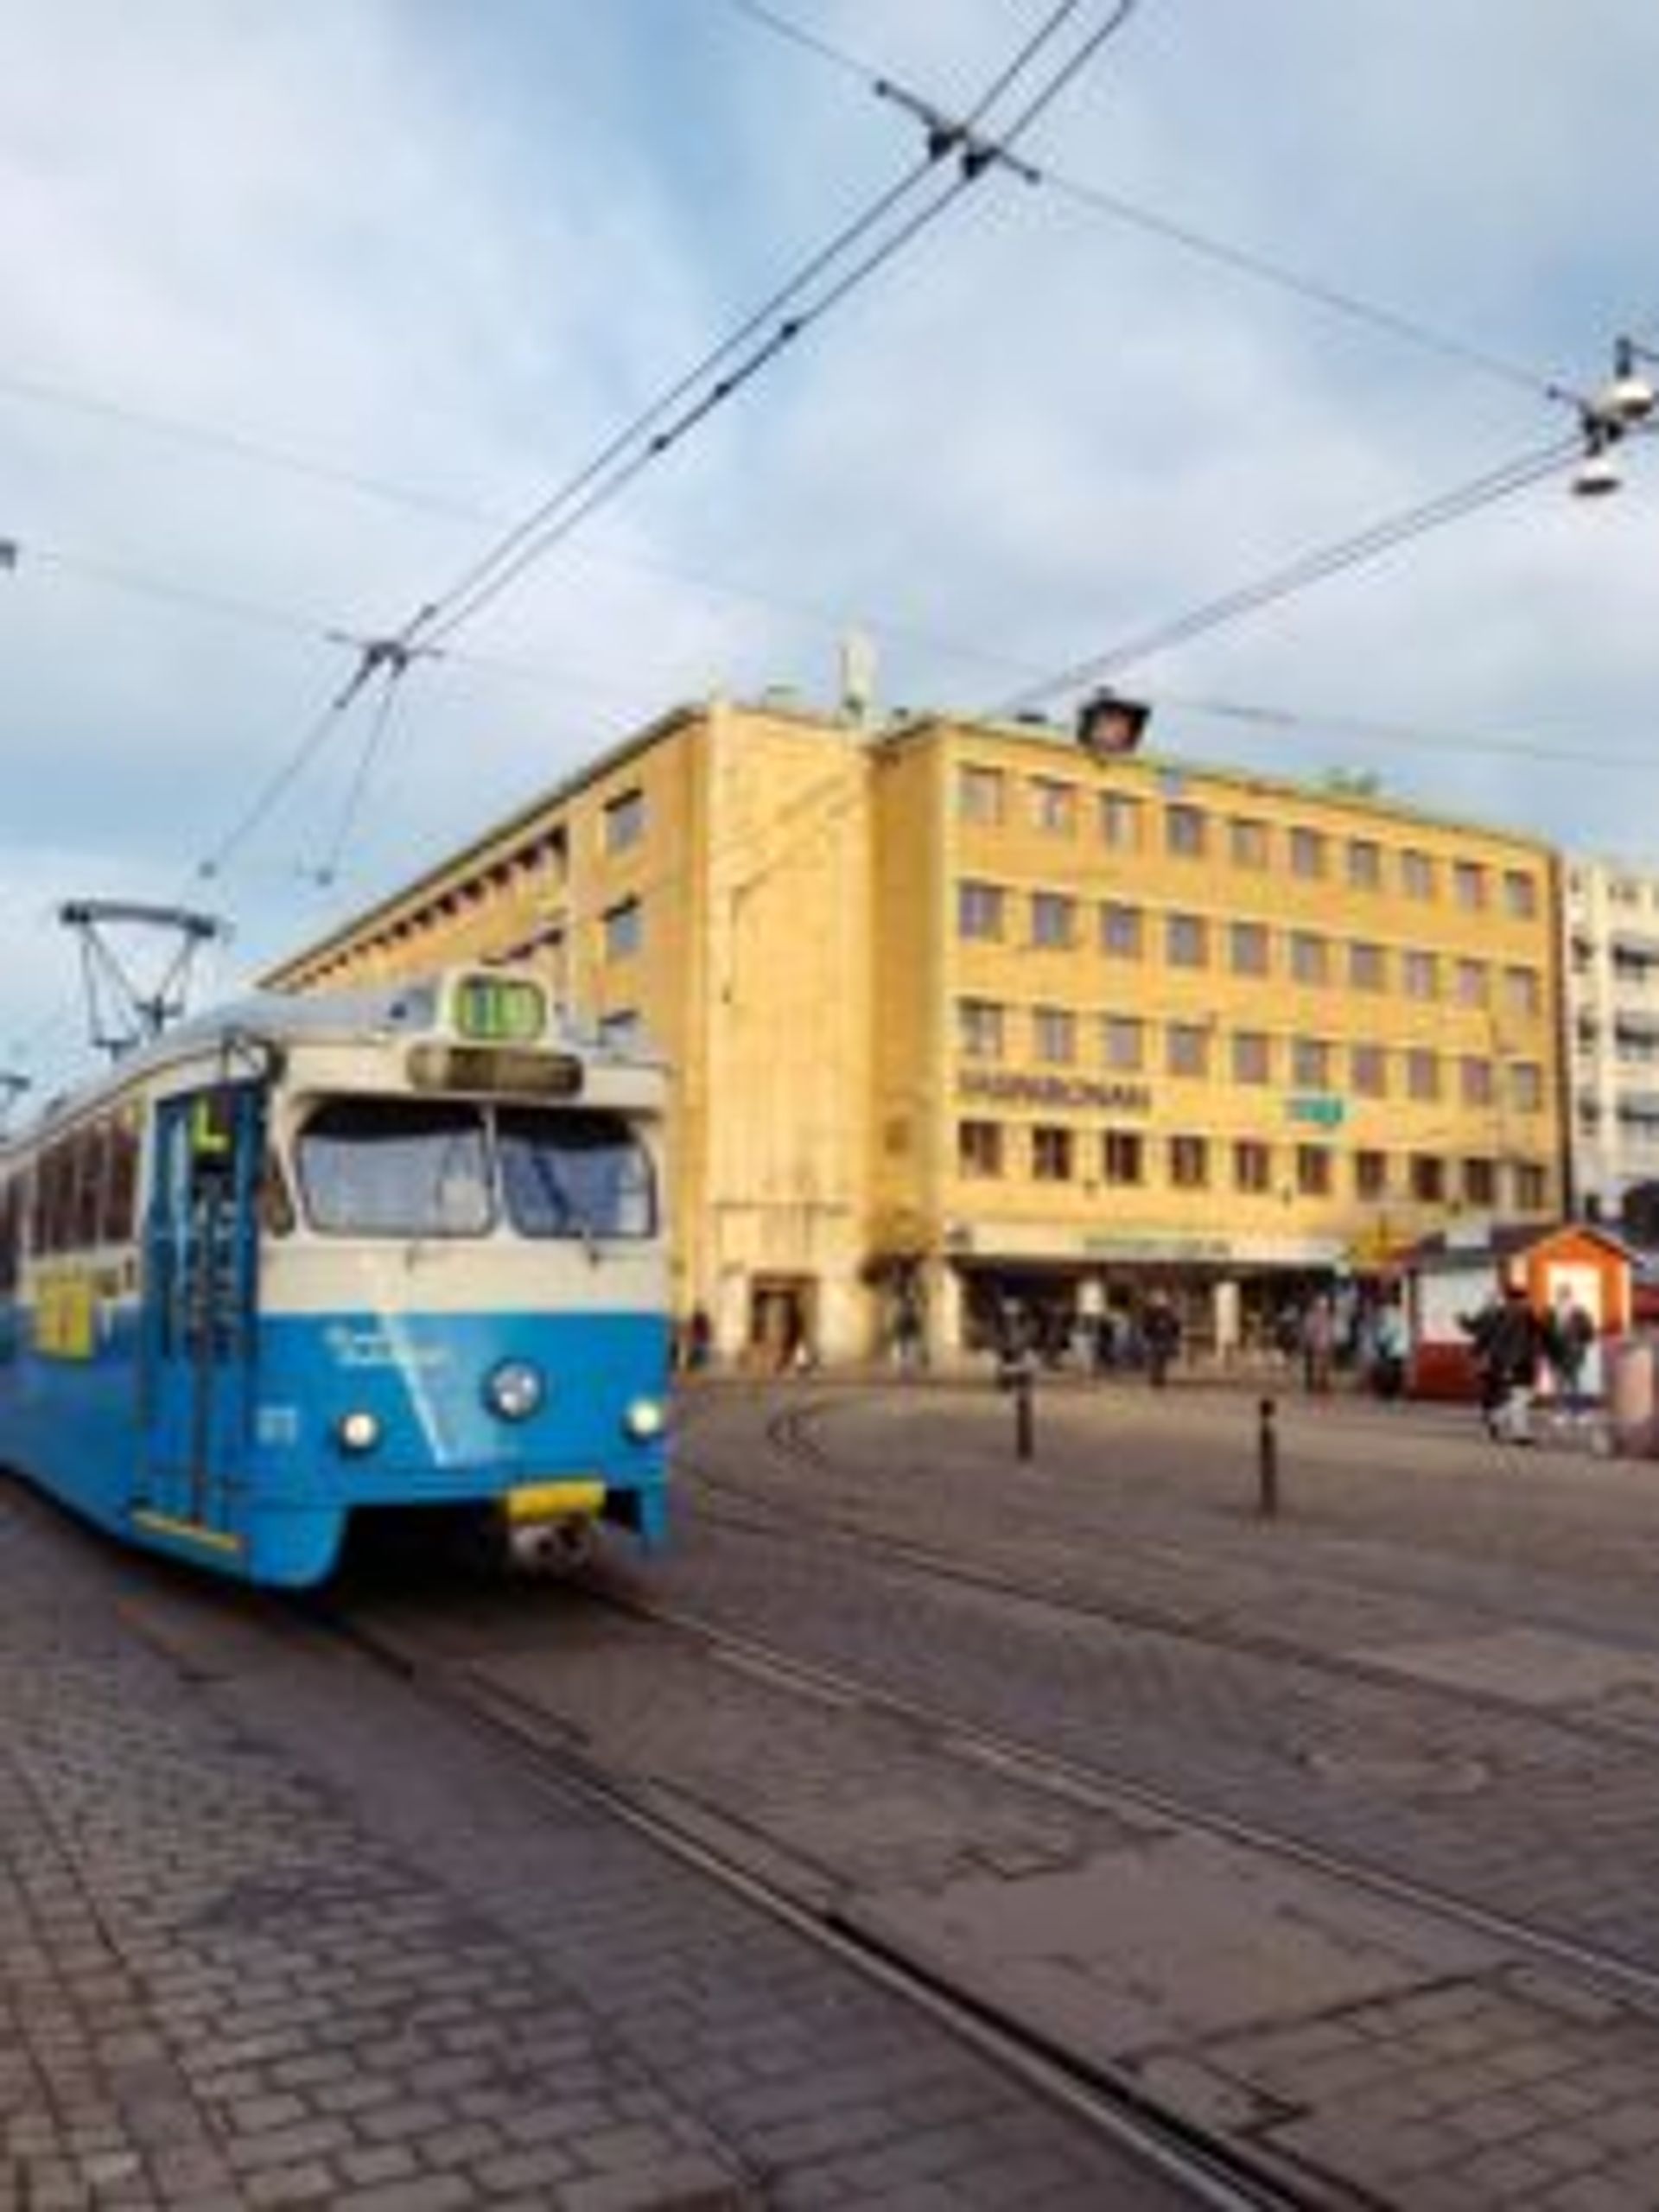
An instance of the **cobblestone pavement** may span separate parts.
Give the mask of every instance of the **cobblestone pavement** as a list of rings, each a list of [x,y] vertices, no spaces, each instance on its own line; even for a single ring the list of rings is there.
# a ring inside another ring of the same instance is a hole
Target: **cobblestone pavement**
[[[1044,1405],[1038,1462],[1014,1467],[1007,1404],[958,1390],[837,1394],[814,1431],[819,1456],[768,1457],[760,1433],[767,1410],[816,1396],[716,1397],[697,1415],[690,1448],[747,1495],[689,1487],[678,1556],[637,1582],[672,1605],[1227,1815],[1292,1834],[1655,1968],[1659,1958],[1651,1903],[1659,1873],[1659,1627],[1646,1562],[1658,1554],[1659,1470],[1549,1449],[1500,1455],[1444,1413],[1331,1405],[1284,1418],[1287,1511],[1270,1526],[1253,1516],[1252,1404],[1211,1393],[1158,1403],[1080,1392]],[[1495,1955],[1302,2005],[1282,2021],[1213,2009],[1138,2058],[1166,2094],[1271,2141],[1316,2172],[1360,2173],[1378,2200],[1404,2206],[1543,2204],[1567,2212],[1659,2205],[1659,2007],[1635,1979],[1622,1987],[1497,1945]],[[949,1863],[947,1803],[931,1799],[941,1832],[896,1819],[894,1854],[849,1872],[887,1881],[886,1923],[961,1946],[965,1926],[1012,1917],[1045,1906],[1071,1927],[1071,1991],[1090,1948],[1078,1932],[1123,1886],[1078,1886],[1077,1854],[1111,1853],[1103,1834],[1025,1832],[988,1789],[976,1891]],[[829,1553],[806,1516],[824,1511],[952,1555],[971,1570],[960,1582],[904,1573],[870,1551]],[[707,1792],[762,1808],[781,1768],[813,1758],[812,1725],[797,1718],[789,1758],[702,1779]],[[1067,1591],[1082,1610],[1061,1614],[995,1587],[997,1577]],[[522,1690],[535,1671],[524,1653],[506,1666]],[[820,1849],[837,1840],[827,1787]],[[903,1763],[886,1766],[890,1797],[902,1794]]]
[[[1172,2194],[907,2011],[587,1808],[527,1781],[511,1760],[277,1607],[120,1554],[0,1487],[0,2207],[16,2212],[108,2205],[225,2208],[314,2204],[371,2212],[552,2205],[576,2212],[706,2212],[742,2205],[1167,2207]]]
[[[1659,1568],[1659,1467],[1554,1452],[1499,1453],[1437,1410],[1394,1419],[1340,1401],[1282,1419],[1284,1511],[1272,1524],[1254,1517],[1253,1402],[1217,1394],[1066,1394],[1044,1405],[1038,1462],[1015,1469],[1007,1406],[983,1392],[889,1391],[831,1401],[817,1433],[832,1465],[765,1459],[754,1400],[717,1398],[691,1449],[728,1465],[775,1510],[829,1510],[872,1532],[948,1551],[987,1576],[1063,1592],[1085,1609],[1065,1622],[988,1587],[918,1579],[863,1553],[859,1571],[826,1575],[809,1524],[791,1537],[721,1523],[724,1494],[683,1514],[683,1537],[663,1594],[832,1663],[879,1664],[882,1679],[1058,1752],[1100,1763],[1213,1810],[1274,1828],[1659,1967],[1659,1620],[1649,1562]]]

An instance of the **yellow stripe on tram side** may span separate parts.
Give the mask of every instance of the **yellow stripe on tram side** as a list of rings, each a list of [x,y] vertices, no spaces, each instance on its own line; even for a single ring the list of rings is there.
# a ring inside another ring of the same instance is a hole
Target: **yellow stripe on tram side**
[[[153,1534],[213,1551],[236,1554],[245,1550],[245,1538],[235,1534],[213,1529],[206,1526],[145,1509],[134,1509],[130,1516],[134,1525]]]
[[[505,1493],[503,1503],[509,1523],[517,1525],[580,1515],[596,1515],[602,1509],[607,1493],[605,1484],[597,1480],[567,1480],[521,1486]]]

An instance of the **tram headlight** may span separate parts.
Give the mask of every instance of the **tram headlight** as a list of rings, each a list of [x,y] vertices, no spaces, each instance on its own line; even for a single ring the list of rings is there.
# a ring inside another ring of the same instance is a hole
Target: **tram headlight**
[[[634,1441],[645,1442],[659,1437],[664,1432],[666,1419],[664,1408],[658,1400],[642,1395],[632,1401],[626,1410],[623,1424],[626,1433]]]
[[[485,1387],[486,1400],[491,1410],[505,1421],[523,1421],[538,1410],[544,1397],[544,1382],[540,1370],[530,1362],[516,1359],[503,1361],[489,1373]]]
[[[334,1432],[337,1443],[343,1452],[352,1456],[362,1456],[374,1450],[381,1439],[381,1424],[377,1416],[368,1410],[359,1408],[344,1413],[336,1421]]]

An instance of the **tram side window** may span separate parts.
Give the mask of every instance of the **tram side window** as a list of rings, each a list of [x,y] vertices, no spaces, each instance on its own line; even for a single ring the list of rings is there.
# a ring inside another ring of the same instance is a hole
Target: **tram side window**
[[[19,1277],[22,1216],[22,1178],[13,1177],[0,1187],[0,1295],[10,1295],[16,1291]]]
[[[106,1148],[103,1127],[95,1125],[77,1131],[69,1141],[71,1189],[69,1205],[69,1231],[72,1248],[85,1250],[98,1243],[101,1223],[104,1175]]]
[[[650,1157],[621,1116],[591,1110],[542,1111],[503,1108],[496,1116],[502,1181],[508,1217],[519,1235],[538,1238],[592,1236],[637,1239],[651,1236],[657,1225],[654,1181]]]
[[[130,1243],[135,1233],[139,1141],[137,1122],[130,1114],[118,1114],[107,1127],[107,1170],[104,1185],[101,1230],[102,1241],[108,1243]]]

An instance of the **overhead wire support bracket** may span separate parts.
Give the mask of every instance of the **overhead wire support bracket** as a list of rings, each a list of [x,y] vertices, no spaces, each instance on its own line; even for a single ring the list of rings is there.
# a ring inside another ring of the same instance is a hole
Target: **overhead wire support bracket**
[[[875,95],[901,108],[923,125],[929,161],[937,163],[955,153],[964,177],[972,180],[994,165],[1004,166],[1030,185],[1042,182],[1042,171],[1012,153],[998,141],[978,131],[969,123],[955,118],[921,95],[883,76],[874,80]]]
[[[328,642],[349,647],[359,655],[357,665],[335,700],[336,709],[346,707],[377,674],[384,671],[391,685],[400,680],[416,659],[441,658],[442,647],[418,642],[411,636],[412,624],[402,632],[389,636],[362,636],[333,628],[326,632]]]

